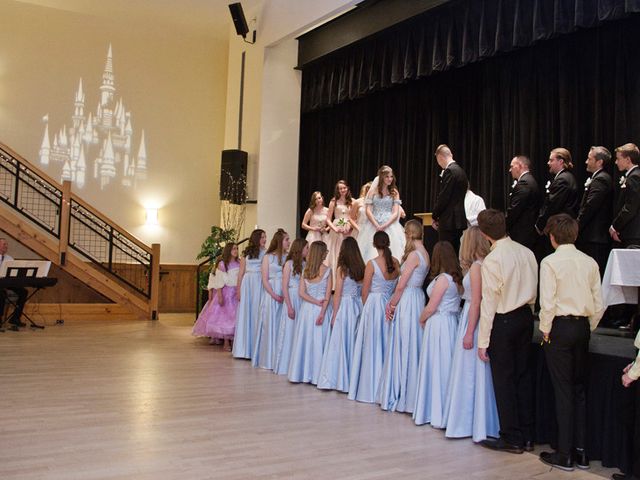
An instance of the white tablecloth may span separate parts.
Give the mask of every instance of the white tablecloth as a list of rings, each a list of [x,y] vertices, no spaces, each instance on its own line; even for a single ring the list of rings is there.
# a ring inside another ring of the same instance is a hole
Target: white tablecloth
[[[638,287],[640,287],[640,249],[613,249],[610,253],[602,282],[602,292],[603,302],[606,307],[617,304],[638,304]]]

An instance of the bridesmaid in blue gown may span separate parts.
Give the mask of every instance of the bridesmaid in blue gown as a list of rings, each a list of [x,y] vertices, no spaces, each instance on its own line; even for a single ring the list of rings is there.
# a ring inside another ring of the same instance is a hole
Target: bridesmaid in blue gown
[[[261,271],[261,263],[265,252],[264,248],[266,244],[266,233],[261,229],[256,229],[251,234],[247,246],[243,252],[243,257],[240,263],[240,270],[238,276],[238,288],[237,288],[239,304],[238,306],[236,328],[232,353],[233,357],[238,358],[251,359],[253,352],[254,324],[257,321],[262,292]]]
[[[463,279],[464,295],[464,306],[461,314],[455,342],[452,370],[445,409],[446,436],[451,438],[472,437],[475,443],[490,437],[499,437],[499,422],[491,374],[490,364],[480,360],[477,354],[477,326],[479,317],[482,291],[481,262],[489,252],[490,244],[482,235],[476,225],[465,230],[460,251],[461,266],[466,273]]]
[[[272,239],[262,262],[261,271],[262,286],[264,290],[261,301],[258,318],[252,365],[256,367],[272,370],[275,358],[275,354],[283,301],[282,288],[282,275],[284,260],[289,248],[289,235],[282,229],[278,229]]]
[[[428,423],[437,428],[443,428],[445,424],[444,410],[453,356],[453,351],[460,307],[460,298],[462,276],[459,264],[453,247],[449,242],[441,241],[434,246],[432,261],[432,280],[427,289],[429,300],[420,317],[420,322],[424,327],[418,371],[418,379],[416,399],[413,415],[416,426]]]
[[[422,331],[419,319],[425,304],[425,297],[422,287],[429,270],[429,256],[423,244],[423,224],[416,220],[409,220],[405,226],[406,246],[402,261],[401,274],[394,293],[386,307],[386,318],[391,322],[377,401],[384,410],[412,413],[415,404]]]
[[[331,319],[331,331],[323,357],[318,388],[323,389],[332,389],[348,393],[349,386],[350,370],[356,331],[359,318],[363,307],[361,296],[362,282],[364,277],[365,267],[357,242],[353,237],[347,237],[342,242],[337,261],[336,283],[333,300],[333,313]]]
[[[301,306],[296,319],[296,329],[294,337],[288,374],[289,381],[317,384],[319,377],[324,347],[327,337],[332,310],[329,304],[332,288],[331,269],[324,264],[328,252],[326,244],[322,241],[314,241],[311,245],[299,289],[299,293],[301,300]]]
[[[379,231],[374,234],[373,243],[378,255],[367,263],[363,284],[362,295],[364,304],[357,331],[350,376],[350,383],[348,395],[348,399],[374,404],[382,369],[389,326],[385,319],[385,307],[395,287],[400,272],[399,263],[391,254],[389,237],[385,231]]]
[[[283,271],[283,275],[282,284],[284,301],[282,309],[279,330],[277,340],[276,352],[273,372],[280,375],[286,375],[288,370],[296,324],[295,320],[300,307],[301,301],[299,295],[299,289],[300,279],[304,266],[304,261],[308,252],[308,243],[305,239],[299,238],[292,242]]]

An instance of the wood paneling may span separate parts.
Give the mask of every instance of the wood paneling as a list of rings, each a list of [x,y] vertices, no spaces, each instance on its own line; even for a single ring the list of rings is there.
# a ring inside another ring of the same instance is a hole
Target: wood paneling
[[[195,312],[196,278],[197,265],[186,265],[164,264],[160,266],[160,277],[159,310],[161,313],[166,312],[178,312],[182,313]]]

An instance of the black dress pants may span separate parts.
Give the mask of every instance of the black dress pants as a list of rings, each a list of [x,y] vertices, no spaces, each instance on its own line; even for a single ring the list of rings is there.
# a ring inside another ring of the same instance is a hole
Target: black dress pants
[[[28,296],[28,291],[24,288],[19,287],[19,288],[4,289],[0,289],[0,315],[4,315],[7,294],[7,290],[14,292],[17,296],[16,307],[9,320],[15,322],[19,322]]]
[[[530,351],[533,332],[533,317],[530,307],[526,305],[511,312],[495,315],[488,349],[500,425],[500,438],[514,445],[523,446],[526,441],[533,440],[534,415],[532,373],[530,363]]]
[[[586,441],[586,385],[588,378],[588,362],[590,331],[589,323],[586,317],[567,317],[559,316],[554,318],[551,331],[549,336],[550,342],[544,344],[544,351],[547,365],[554,388],[558,429],[558,452],[565,455],[570,456],[574,447],[585,449]]]
[[[438,241],[446,241],[451,243],[457,255],[459,253],[460,245],[460,240],[463,233],[465,229],[456,229],[452,230],[440,229],[438,231]]]

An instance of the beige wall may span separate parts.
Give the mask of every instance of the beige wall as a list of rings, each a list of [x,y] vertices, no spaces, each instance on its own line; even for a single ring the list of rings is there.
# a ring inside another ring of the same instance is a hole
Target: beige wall
[[[163,263],[193,263],[210,226],[219,222],[218,188],[220,153],[224,145],[228,51],[227,40],[192,32],[185,27],[123,18],[116,19],[76,13],[7,0],[0,0],[2,23],[0,30],[0,139],[39,167],[38,154],[43,135],[43,115],[49,114],[50,135],[64,124],[69,124],[73,113],[73,100],[79,77],[83,78],[87,108],[95,111],[108,45],[112,44],[117,99],[121,96],[131,113],[134,132],[134,149],[137,154],[140,130],[145,129],[148,164],[147,180],[139,183],[136,189],[87,187],[76,192],[145,242],[161,242]],[[144,226],[144,206],[159,206],[159,227]],[[59,175],[52,167],[42,167],[53,175]]]
[[[281,226],[293,236],[297,228],[297,191],[300,91],[300,72],[293,70],[297,63],[297,43],[295,37],[312,27],[348,9],[358,1],[351,0],[269,0],[245,12],[250,28],[257,27],[257,45],[248,45],[230,29],[225,148],[237,148],[238,122],[238,104],[241,54],[246,52],[243,136],[242,148],[249,153],[249,195],[258,201],[257,205],[250,207],[247,222],[248,231],[256,224],[265,229],[269,237]]]

